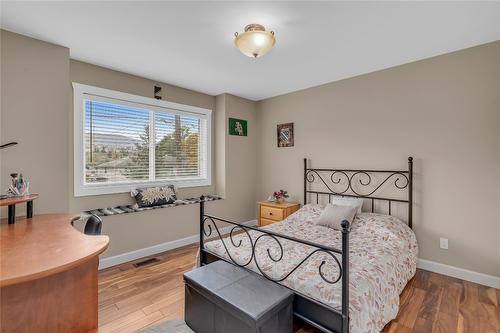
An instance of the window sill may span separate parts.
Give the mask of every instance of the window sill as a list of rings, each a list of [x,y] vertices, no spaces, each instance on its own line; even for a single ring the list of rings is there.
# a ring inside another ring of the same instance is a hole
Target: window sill
[[[75,183],[74,196],[77,197],[122,193],[129,193],[133,190],[140,188],[173,185],[177,188],[181,188],[202,187],[211,186],[211,179],[197,179],[195,180],[174,180],[168,181],[138,182],[122,184],[110,184],[102,185],[98,184],[79,186]]]

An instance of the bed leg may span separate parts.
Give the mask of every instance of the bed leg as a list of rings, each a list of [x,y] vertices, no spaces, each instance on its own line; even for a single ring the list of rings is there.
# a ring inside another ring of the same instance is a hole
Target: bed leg
[[[348,221],[344,220],[341,224],[342,228],[342,328],[341,333],[349,333],[349,234],[350,230]]]
[[[202,195],[200,198],[200,205],[199,236],[199,267],[203,266],[206,262],[205,254],[204,249],[204,229],[205,201],[205,197]]]

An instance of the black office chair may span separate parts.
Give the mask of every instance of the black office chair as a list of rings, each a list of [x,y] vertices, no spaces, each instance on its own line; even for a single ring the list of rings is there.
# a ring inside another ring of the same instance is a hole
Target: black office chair
[[[85,225],[84,232],[84,234],[89,235],[100,235],[101,233],[102,226],[102,222],[101,218],[94,214],[92,214],[88,219]]]

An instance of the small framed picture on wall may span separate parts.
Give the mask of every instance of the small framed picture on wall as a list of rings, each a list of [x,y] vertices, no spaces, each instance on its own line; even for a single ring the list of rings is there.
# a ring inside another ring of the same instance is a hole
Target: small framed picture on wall
[[[284,123],[286,124],[281,124],[277,125],[277,143],[278,147],[293,147],[294,145],[294,123]]]
[[[230,135],[243,136],[247,136],[247,121],[241,119],[229,118],[229,124],[228,126]]]

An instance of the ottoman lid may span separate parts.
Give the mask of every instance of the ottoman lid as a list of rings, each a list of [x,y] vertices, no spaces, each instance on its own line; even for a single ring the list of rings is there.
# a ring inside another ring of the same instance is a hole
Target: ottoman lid
[[[262,276],[258,274],[228,263],[224,261],[220,260],[184,274],[184,278],[187,284],[190,284],[217,298],[219,303],[221,302],[230,305],[254,320],[258,321],[269,315],[272,315],[286,305],[293,301],[294,293],[288,289],[278,284],[268,280]]]

